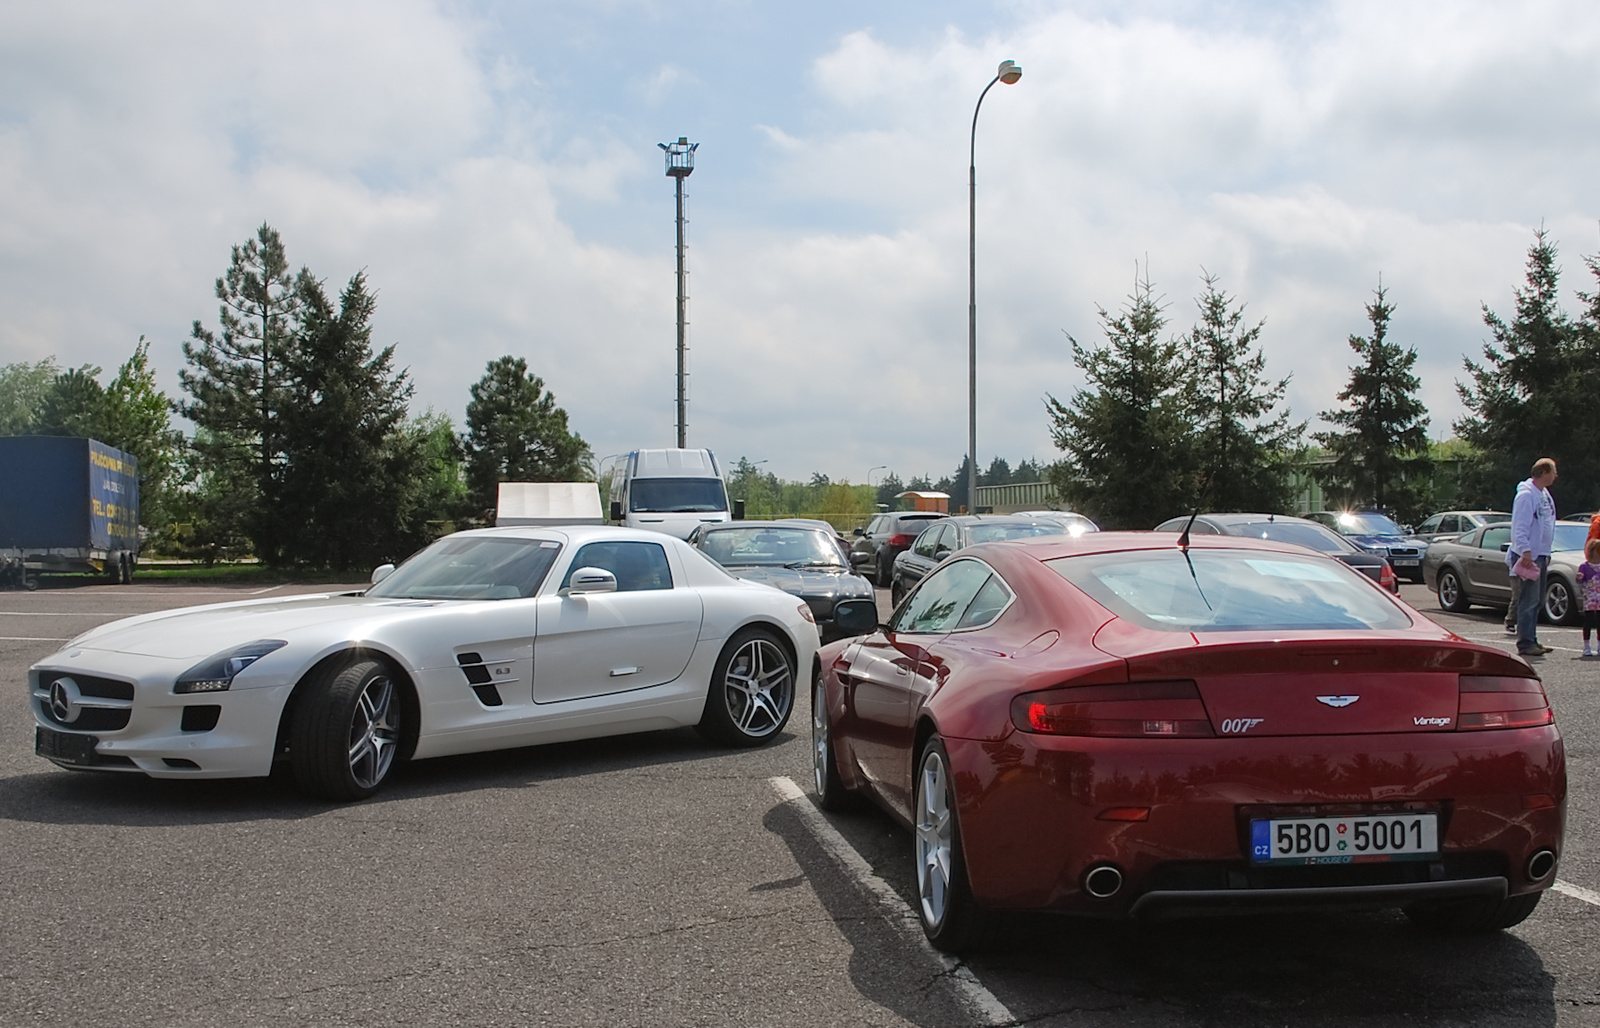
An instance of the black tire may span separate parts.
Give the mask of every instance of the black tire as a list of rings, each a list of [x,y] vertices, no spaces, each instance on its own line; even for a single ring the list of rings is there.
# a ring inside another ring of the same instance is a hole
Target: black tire
[[[777,736],[787,723],[794,707],[796,677],[793,659],[780,640],[769,629],[747,628],[735,634],[726,645],[716,661],[701,720],[697,727],[706,736],[725,745],[744,748],[762,744]]]
[[[885,554],[886,547],[879,547],[875,557],[875,584],[880,587],[889,587],[892,581],[893,563],[892,554],[886,561]]]
[[[1480,933],[1507,929],[1520,923],[1533,913],[1543,893],[1536,892],[1497,899],[1458,901],[1434,904],[1420,904],[1404,908],[1405,913],[1417,926],[1434,931],[1457,933]]]
[[[987,941],[991,920],[973,899],[965,865],[953,779],[948,754],[939,735],[928,739],[918,758],[914,783],[912,853],[917,895],[915,902],[918,918],[931,945],[944,952],[959,953],[979,948]]]
[[[1452,567],[1444,567],[1439,573],[1437,581],[1437,593],[1440,606],[1444,610],[1455,613],[1465,613],[1470,607],[1470,601],[1462,585],[1459,573]]]
[[[851,797],[839,774],[821,670],[819,668],[814,677],[812,693],[812,716],[813,784],[821,809],[836,812],[847,807]]]
[[[387,664],[377,659],[357,658],[322,666],[313,672],[296,701],[290,733],[290,762],[298,787],[312,795],[335,800],[355,800],[372,796],[388,776],[401,745],[404,707],[400,694],[401,687]]]
[[[1574,588],[1565,578],[1559,575],[1549,575],[1547,581],[1542,607],[1543,616],[1553,625],[1575,624],[1579,619],[1579,609]]]
[[[24,576],[23,586],[26,591],[36,591],[40,585],[37,576]]]
[[[897,576],[892,580],[890,589],[891,593],[891,605],[892,609],[898,609],[905,595],[905,590]]]

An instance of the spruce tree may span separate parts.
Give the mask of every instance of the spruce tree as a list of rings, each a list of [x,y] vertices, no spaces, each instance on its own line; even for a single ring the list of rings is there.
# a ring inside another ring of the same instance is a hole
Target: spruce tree
[[[593,453],[582,438],[568,429],[567,413],[555,404],[555,399],[540,377],[531,373],[524,358],[505,356],[489,363],[485,375],[471,386],[466,414],[467,434],[464,441],[470,497],[480,510],[490,510],[497,504],[498,483],[505,481],[540,482],[578,481],[593,477],[586,466]]]
[[[1068,335],[1075,361],[1089,384],[1064,403],[1047,393],[1046,402],[1053,441],[1065,456],[1049,469],[1048,478],[1061,498],[1108,529],[1147,529],[1162,520],[1191,509],[1197,498],[1190,379],[1180,341],[1160,338],[1166,323],[1165,313],[1147,278],[1141,279],[1117,316],[1100,309],[1107,344],[1089,349]]]
[[[1217,277],[1208,273],[1202,275],[1204,290],[1195,300],[1201,317],[1184,341],[1193,388],[1193,416],[1197,431],[1195,443],[1197,465],[1201,474],[1201,501],[1208,509],[1220,511],[1288,512],[1293,501],[1292,460],[1306,423],[1292,423],[1287,409],[1279,409],[1290,379],[1265,380],[1265,353],[1258,342],[1264,322],[1245,327],[1243,306],[1219,288]]]
[[[1515,313],[1509,324],[1484,304],[1483,318],[1492,340],[1484,344],[1482,362],[1463,358],[1469,381],[1456,384],[1467,413],[1454,423],[1455,432],[1477,452],[1464,475],[1465,491],[1472,502],[1508,510],[1516,483],[1527,477],[1533,462],[1542,457],[1555,458],[1562,476],[1559,491],[1564,508],[1595,501],[1597,460],[1592,443],[1594,431],[1585,414],[1588,403],[1584,382],[1594,383],[1594,363],[1600,351],[1592,342],[1598,332],[1595,301],[1587,296],[1588,308],[1575,324],[1560,307],[1556,246],[1541,228],[1528,252],[1524,287],[1515,290]]]
[[[425,475],[421,440],[400,432],[412,390],[406,372],[393,370],[394,345],[373,352],[370,323],[377,305],[360,272],[343,288],[336,307],[318,282],[308,277],[299,284],[301,330],[295,345],[284,352],[284,403],[278,421],[284,459],[277,529],[272,533],[284,546],[275,559],[337,569],[369,568],[384,559],[400,558],[426,540],[425,513],[411,508],[415,480]]]
[[[1421,384],[1413,371],[1418,356],[1414,348],[1405,348],[1388,340],[1388,325],[1394,309],[1380,284],[1365,310],[1371,326],[1371,336],[1350,335],[1348,343],[1361,360],[1351,368],[1348,386],[1337,395],[1344,407],[1318,414],[1337,429],[1313,434],[1334,460],[1315,469],[1318,480],[1344,503],[1394,512],[1401,520],[1411,520],[1427,513],[1423,508],[1430,502],[1432,464],[1427,435],[1427,408],[1416,394]]]

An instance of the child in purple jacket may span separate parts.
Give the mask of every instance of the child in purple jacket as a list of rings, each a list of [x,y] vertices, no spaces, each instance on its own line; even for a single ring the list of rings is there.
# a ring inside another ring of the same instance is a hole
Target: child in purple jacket
[[[1591,651],[1590,636],[1592,628],[1600,633],[1600,538],[1592,538],[1585,545],[1586,560],[1580,564],[1577,577],[1582,596],[1582,617],[1583,657],[1600,656],[1600,639],[1597,639],[1595,650]]]

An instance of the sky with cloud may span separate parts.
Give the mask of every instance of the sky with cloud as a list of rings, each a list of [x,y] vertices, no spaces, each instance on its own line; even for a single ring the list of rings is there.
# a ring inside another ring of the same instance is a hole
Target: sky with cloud
[[[1597,152],[1600,145],[1600,8],[1584,3],[1328,3],[764,2],[732,0],[529,2],[34,3],[0,0],[0,364],[43,359],[116,368],[143,334],[171,396],[192,321],[217,324],[212,282],[263,220],[281,231],[291,259],[337,286],[362,268],[380,297],[374,335],[414,377],[414,409],[435,408],[461,424],[470,384],[501,354],[525,356],[598,456],[675,442],[674,191],[656,144],[684,136],[700,144],[689,191],[689,442],[790,477],[864,481],[881,465],[905,477],[951,473],[967,449],[967,150],[974,102],[1004,58],[1023,65],[1023,81],[987,94],[977,133],[978,457],[1054,459],[1043,401],[1081,386],[1067,341],[1100,342],[1099,308],[1119,308],[1145,266],[1178,333],[1189,328],[1204,271],[1261,320],[1270,374],[1292,376],[1288,403],[1302,420],[1336,404],[1379,276],[1395,308],[1390,338],[1415,348],[1434,437],[1449,436],[1463,356],[1481,352],[1483,305],[1510,316],[1534,230],[1543,225],[1560,247],[1566,306],[1594,284],[1580,258],[1600,251]]]

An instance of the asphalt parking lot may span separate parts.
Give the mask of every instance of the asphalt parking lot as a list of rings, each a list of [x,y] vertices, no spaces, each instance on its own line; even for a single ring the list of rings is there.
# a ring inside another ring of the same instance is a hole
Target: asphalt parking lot
[[[1525,924],[1501,934],[1460,939],[1420,933],[1397,913],[1182,921],[1135,928],[1044,919],[1016,921],[1003,948],[959,965],[931,954],[909,914],[909,838],[886,817],[870,810],[824,816],[809,803],[809,710],[805,694],[780,742],[755,751],[720,751],[687,730],[415,763],[372,802],[341,806],[304,800],[282,781],[176,782],[62,771],[33,755],[24,671],[69,636],[118,615],[246,596],[245,590],[141,584],[0,593],[0,673],[12,686],[0,708],[0,867],[7,878],[0,960],[0,1024],[615,1025],[1426,1025],[1600,1025],[1600,660],[1581,660],[1577,629],[1543,629],[1543,641],[1558,647],[1539,666],[1567,742],[1571,796],[1560,883]],[[1446,615],[1420,586],[1405,586],[1405,599],[1461,635],[1509,647],[1496,612]]]

